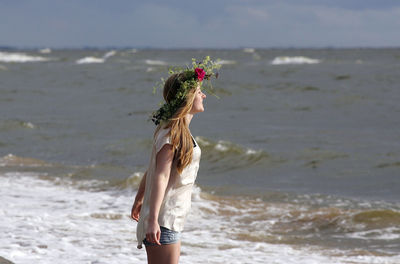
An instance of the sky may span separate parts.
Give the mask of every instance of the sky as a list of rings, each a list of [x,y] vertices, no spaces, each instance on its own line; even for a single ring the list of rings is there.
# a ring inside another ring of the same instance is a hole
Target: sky
[[[200,1],[184,0],[63,0],[0,0],[0,46],[8,46],[20,48],[39,47],[61,48],[98,47],[176,48],[232,48],[311,47],[315,48],[330,47],[400,47],[400,0],[239,0],[204,0]]]

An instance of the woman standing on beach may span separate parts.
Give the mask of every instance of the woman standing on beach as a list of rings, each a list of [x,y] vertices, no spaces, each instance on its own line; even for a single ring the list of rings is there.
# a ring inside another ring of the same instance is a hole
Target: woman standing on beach
[[[202,91],[203,79],[209,79],[213,74],[213,70],[220,67],[207,57],[203,62],[197,63],[193,59],[192,68],[174,70],[170,70],[170,77],[164,82],[163,96],[165,100],[164,105],[153,114],[152,120],[157,126],[154,134],[152,152],[149,166],[141,181],[131,212],[131,217],[138,222],[137,229],[138,248],[142,248],[142,242],[146,247],[148,264],[158,263],[178,263],[180,254],[180,233],[183,229],[185,220],[190,208],[192,188],[196,178],[200,160],[201,150],[189,130],[189,125],[194,115],[204,111],[203,100],[207,97]]]

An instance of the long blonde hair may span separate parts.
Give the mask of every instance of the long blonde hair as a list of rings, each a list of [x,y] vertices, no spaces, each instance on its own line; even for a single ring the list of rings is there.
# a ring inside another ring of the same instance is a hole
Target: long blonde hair
[[[177,160],[177,170],[180,174],[185,167],[189,165],[192,159],[193,153],[193,140],[187,123],[186,116],[192,108],[195,96],[196,88],[198,87],[192,87],[187,93],[183,102],[166,124],[159,124],[156,130],[155,135],[161,127],[170,128],[170,136],[174,151],[174,160]],[[186,81],[184,73],[177,73],[170,76],[166,81],[164,85],[163,94],[164,99],[168,103],[174,99],[182,82]]]

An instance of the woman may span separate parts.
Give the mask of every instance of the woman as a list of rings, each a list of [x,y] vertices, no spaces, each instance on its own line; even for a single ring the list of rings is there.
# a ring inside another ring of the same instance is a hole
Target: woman
[[[165,104],[153,114],[152,120],[157,126],[154,135],[152,152],[149,167],[142,179],[131,212],[131,217],[138,222],[137,229],[138,249],[145,243],[148,263],[178,263],[180,254],[180,233],[183,229],[185,219],[190,209],[192,188],[196,178],[201,154],[201,150],[189,131],[189,125],[194,115],[204,111],[203,100],[207,97],[201,90],[203,81],[213,75],[213,70],[218,69],[219,65],[211,61],[208,56],[201,63],[197,63],[193,59],[192,68],[170,71],[171,75],[165,82],[163,93]]]

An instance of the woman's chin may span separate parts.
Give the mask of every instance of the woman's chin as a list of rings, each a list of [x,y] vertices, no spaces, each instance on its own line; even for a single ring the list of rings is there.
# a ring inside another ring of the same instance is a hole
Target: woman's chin
[[[204,112],[204,108],[200,108],[198,109],[190,111],[193,113],[191,114],[196,114],[202,112]]]

